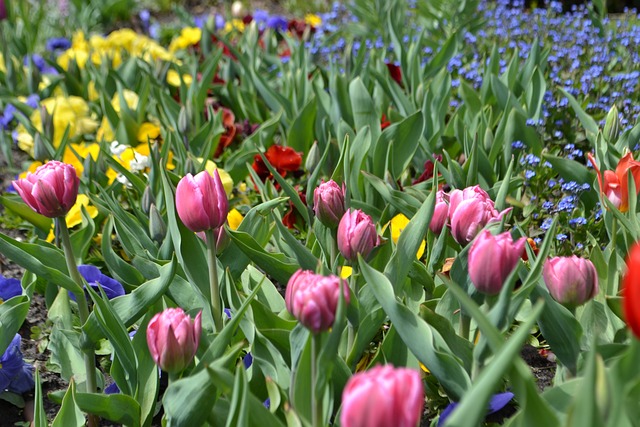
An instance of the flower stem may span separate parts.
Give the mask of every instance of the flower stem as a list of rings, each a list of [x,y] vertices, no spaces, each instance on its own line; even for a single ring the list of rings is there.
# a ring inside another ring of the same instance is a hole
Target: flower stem
[[[216,249],[216,240],[213,229],[205,231],[207,250],[207,257],[210,287],[210,292],[212,313],[216,333],[222,331],[222,314],[217,270]]]
[[[311,341],[311,397],[312,419],[312,427],[318,427],[322,426],[322,419],[321,402],[316,395],[318,375],[317,374],[317,361],[318,357],[317,350],[317,341],[319,338],[319,334],[312,334]]]
[[[470,327],[471,318],[467,315],[461,310],[461,314],[459,326],[459,335],[463,338],[467,340],[469,340]]]
[[[69,274],[73,281],[83,290],[84,288],[84,281],[78,270],[70,239],[69,233],[64,216],[55,218],[56,228],[59,233]],[[93,347],[87,347],[82,349],[84,355],[84,359],[86,374],[86,387],[88,393],[96,393],[97,391],[95,372],[95,355]],[[81,325],[85,324],[89,316],[89,310],[84,290],[79,294],[74,292],[76,299]],[[89,420],[89,427],[98,426],[97,417],[92,414],[88,414]]]

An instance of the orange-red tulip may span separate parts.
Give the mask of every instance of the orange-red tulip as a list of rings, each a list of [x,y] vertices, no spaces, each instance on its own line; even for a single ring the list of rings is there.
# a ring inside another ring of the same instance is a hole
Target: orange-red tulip
[[[623,306],[624,316],[627,324],[636,337],[640,338],[640,243],[635,243],[630,250],[626,260],[627,270],[623,279]]]
[[[599,185],[601,193],[607,197],[621,212],[626,212],[629,207],[629,200],[627,174],[629,172],[632,174],[636,188],[636,195],[640,190],[640,161],[634,161],[632,153],[628,152],[619,161],[615,171],[608,170],[604,172],[604,177],[597,165],[595,160],[592,154],[588,152],[587,156],[597,173]]]

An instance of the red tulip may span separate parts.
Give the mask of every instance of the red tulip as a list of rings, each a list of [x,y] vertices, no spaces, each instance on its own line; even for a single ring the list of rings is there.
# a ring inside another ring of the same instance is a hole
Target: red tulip
[[[64,217],[75,203],[77,198],[79,183],[79,179],[76,174],[75,168],[71,165],[57,161],[51,161],[39,167],[38,167],[34,173],[28,173],[26,178],[13,181],[13,185],[27,205],[40,214],[51,218]]]
[[[623,310],[625,319],[628,326],[636,337],[640,339],[640,243],[635,243],[631,248],[626,260],[627,270],[623,279]]]
[[[640,161],[634,161],[632,153],[629,152],[620,159],[615,171],[604,171],[604,178],[592,154],[588,152],[587,156],[597,173],[598,177],[598,181],[601,193],[609,199],[615,207],[622,212],[626,212],[629,208],[628,201],[629,199],[627,174],[630,172],[635,183],[636,193],[640,193]]]

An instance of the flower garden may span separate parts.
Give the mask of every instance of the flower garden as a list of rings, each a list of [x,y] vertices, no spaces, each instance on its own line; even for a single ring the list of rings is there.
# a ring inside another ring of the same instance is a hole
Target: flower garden
[[[175,6],[170,13],[150,12],[131,0],[41,2],[0,0],[0,203],[0,407],[8,425],[59,426],[432,426],[631,426],[638,422],[640,394],[640,229],[637,201],[640,181],[640,18],[634,10],[608,15],[604,0],[565,9],[559,1],[534,9],[519,1],[457,0],[353,0],[306,13],[295,7],[281,14],[237,3],[199,13]]]

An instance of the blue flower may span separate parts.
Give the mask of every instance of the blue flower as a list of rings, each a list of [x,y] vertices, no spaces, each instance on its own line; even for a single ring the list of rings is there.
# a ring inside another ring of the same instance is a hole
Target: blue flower
[[[499,411],[505,407],[513,398],[514,394],[510,392],[505,392],[496,394],[490,400],[486,415],[489,415]],[[438,422],[437,427],[443,426],[446,420],[459,404],[458,402],[452,402],[444,409],[440,415]]]
[[[283,17],[275,15],[268,18],[266,22],[266,27],[282,31],[286,31],[288,27],[288,21]]]
[[[46,50],[50,51],[63,50],[68,50],[71,46],[71,42],[67,38],[61,37],[55,37],[47,40],[45,46]]]
[[[22,394],[34,388],[33,371],[33,366],[24,362],[22,354],[20,350],[21,336],[17,333],[0,359],[0,392],[6,390],[15,393]]]
[[[101,286],[109,300],[125,294],[123,286],[116,280],[101,273],[97,267],[90,265],[78,265],[78,270],[83,277],[87,282],[88,285],[94,290],[99,293],[99,289]],[[70,292],[71,297],[75,302],[75,295]]]
[[[17,111],[16,107],[12,104],[7,104],[1,116],[0,117],[0,125],[3,129],[7,130],[8,129],[10,124],[13,120],[15,116],[16,111]]]
[[[260,9],[256,9],[253,14],[253,20],[257,23],[266,23],[269,18],[269,15],[267,11]]]
[[[5,301],[11,298],[22,294],[22,287],[19,279],[12,278],[6,278],[0,274],[0,304]]]
[[[245,369],[249,369],[251,366],[253,362],[253,357],[251,353],[249,352],[244,356],[243,360],[243,364],[245,368]]]

